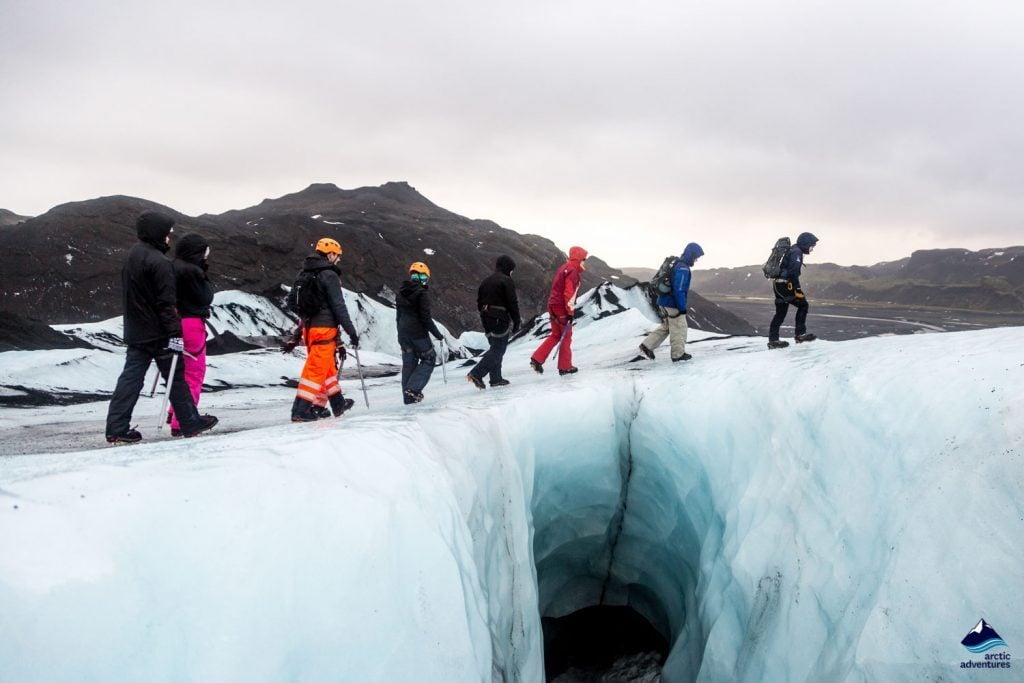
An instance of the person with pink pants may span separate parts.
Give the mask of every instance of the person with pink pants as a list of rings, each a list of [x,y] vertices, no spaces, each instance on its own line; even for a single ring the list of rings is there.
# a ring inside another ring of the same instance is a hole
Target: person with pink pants
[[[206,321],[209,317],[214,294],[207,274],[209,249],[207,240],[195,233],[183,237],[177,242],[173,264],[176,278],[177,306],[181,319],[185,354],[183,355],[184,375],[194,402],[198,406],[206,370]],[[178,421],[171,410],[169,416],[172,436],[182,436]]]

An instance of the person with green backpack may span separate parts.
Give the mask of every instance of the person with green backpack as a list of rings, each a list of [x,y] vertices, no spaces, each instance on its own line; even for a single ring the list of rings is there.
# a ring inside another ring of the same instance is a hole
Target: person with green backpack
[[[690,360],[692,356],[685,352],[687,329],[687,298],[691,280],[691,268],[704,253],[703,249],[696,243],[688,243],[681,256],[673,262],[667,258],[652,281],[652,288],[658,293],[657,306],[662,319],[661,325],[650,333],[639,346],[641,352],[652,361],[655,357],[654,349],[662,343],[666,337],[670,337],[670,355],[673,362]]]

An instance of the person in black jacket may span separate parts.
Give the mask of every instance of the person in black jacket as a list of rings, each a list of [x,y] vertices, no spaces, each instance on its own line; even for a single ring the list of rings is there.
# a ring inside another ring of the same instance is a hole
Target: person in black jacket
[[[482,377],[489,374],[491,387],[506,386],[510,382],[502,377],[502,361],[511,335],[520,329],[521,321],[515,285],[511,275],[516,266],[514,259],[504,254],[496,260],[495,272],[488,276],[479,286],[477,303],[484,331],[487,337],[489,347],[475,367],[467,374],[467,380],[480,389],[486,388]]]
[[[218,419],[210,415],[199,415],[185,381],[183,364],[177,363],[173,377],[168,378],[173,354],[184,351],[181,325],[176,307],[176,281],[173,266],[166,256],[174,223],[173,218],[157,212],[146,212],[139,216],[136,225],[139,242],[130,250],[121,276],[124,306],[124,340],[127,346],[125,365],[112,395],[106,422],[106,438],[109,443],[135,443],[142,439],[141,433],[130,427],[131,417],[151,361],[155,360],[160,372],[169,383],[170,402],[181,424],[183,436],[190,437],[212,428]]]
[[[396,299],[398,340],[401,348],[403,361],[402,380],[403,400],[407,404],[423,401],[423,389],[429,381],[434,368],[436,353],[427,333],[439,340],[443,338],[432,318],[427,288],[431,272],[425,263],[417,262],[410,266],[408,279],[403,281]]]
[[[291,418],[293,422],[306,422],[329,416],[326,410],[328,400],[335,418],[354,406],[354,401],[343,396],[337,374],[336,354],[342,330],[348,335],[352,348],[357,350],[359,340],[345,303],[340,280],[340,270],[337,265],[342,254],[341,246],[335,239],[323,238],[316,243],[315,253],[305,259],[301,273],[314,275],[310,283],[314,298],[319,297],[315,312],[301,320],[301,335],[307,349],[307,356],[292,407]],[[295,301],[292,308],[302,308],[301,302]],[[293,295],[299,295],[293,287]]]
[[[206,367],[206,321],[209,317],[214,293],[207,274],[208,266],[209,245],[203,237],[193,233],[182,237],[175,246],[175,259],[173,263],[176,279],[177,306],[181,321],[184,348],[187,353],[183,358],[185,380],[195,404],[199,404]],[[181,427],[171,408],[169,415],[172,436],[181,436]]]
[[[816,335],[807,332],[806,321],[809,309],[809,305],[800,284],[800,278],[803,262],[803,256],[810,253],[819,241],[812,233],[806,232],[799,235],[796,242],[785,255],[780,265],[780,277],[773,281],[776,312],[770,324],[768,349],[776,349],[788,347],[788,342],[780,340],[780,329],[791,304],[797,307],[795,319],[795,334],[794,339],[797,344],[816,340]]]

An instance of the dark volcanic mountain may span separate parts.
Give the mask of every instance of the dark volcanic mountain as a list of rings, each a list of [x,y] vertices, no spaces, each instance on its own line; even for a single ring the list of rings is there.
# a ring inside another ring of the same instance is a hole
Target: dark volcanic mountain
[[[28,220],[30,217],[18,215],[6,209],[0,208],[0,227],[11,226]]]
[[[805,264],[801,282],[815,300],[924,306],[999,312],[1024,312],[1024,246],[974,251],[960,249],[921,250],[904,259],[868,266],[845,267],[830,263],[816,264],[811,256]],[[709,296],[770,296],[770,286],[758,265],[738,268],[714,269],[700,272],[700,291]]]
[[[457,332],[478,327],[475,301],[477,284],[491,271],[497,255],[509,254],[518,264],[515,274],[525,319],[545,310],[552,272],[565,258],[551,240],[533,235],[522,235],[485,220],[471,220],[436,206],[406,183],[388,183],[382,186],[343,190],[331,184],[314,184],[302,191],[222,214],[191,217],[142,199],[117,196],[61,205],[42,215],[0,230],[0,310],[44,319],[49,323],[88,322],[121,314],[119,274],[126,251],[136,242],[134,223],[141,211],[160,210],[176,217],[175,237],[191,232],[201,233],[211,243],[210,272],[217,290],[234,289],[277,296],[281,284],[291,284],[302,261],[318,238],[333,237],[343,246],[342,281],[345,287],[390,302],[411,261],[426,261],[431,268],[434,315]],[[608,278],[625,287],[634,281],[595,257],[589,258],[583,287],[587,289]]]

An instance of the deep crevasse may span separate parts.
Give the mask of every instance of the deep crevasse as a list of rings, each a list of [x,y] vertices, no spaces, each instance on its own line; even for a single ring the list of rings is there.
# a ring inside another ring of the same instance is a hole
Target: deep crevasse
[[[667,365],[602,371],[415,412],[412,423],[396,415],[366,416],[344,424],[254,431],[190,443],[163,443],[140,449],[11,459],[0,466],[0,658],[15,680],[106,678],[257,680],[543,680],[540,615],[557,616],[600,602],[632,605],[673,642],[665,680],[887,680],[952,673],[965,654],[958,642],[983,613],[1008,642],[1022,642],[1018,619],[1024,545],[1021,451],[1024,429],[1020,329],[818,345],[788,354],[726,354],[681,368]]]

